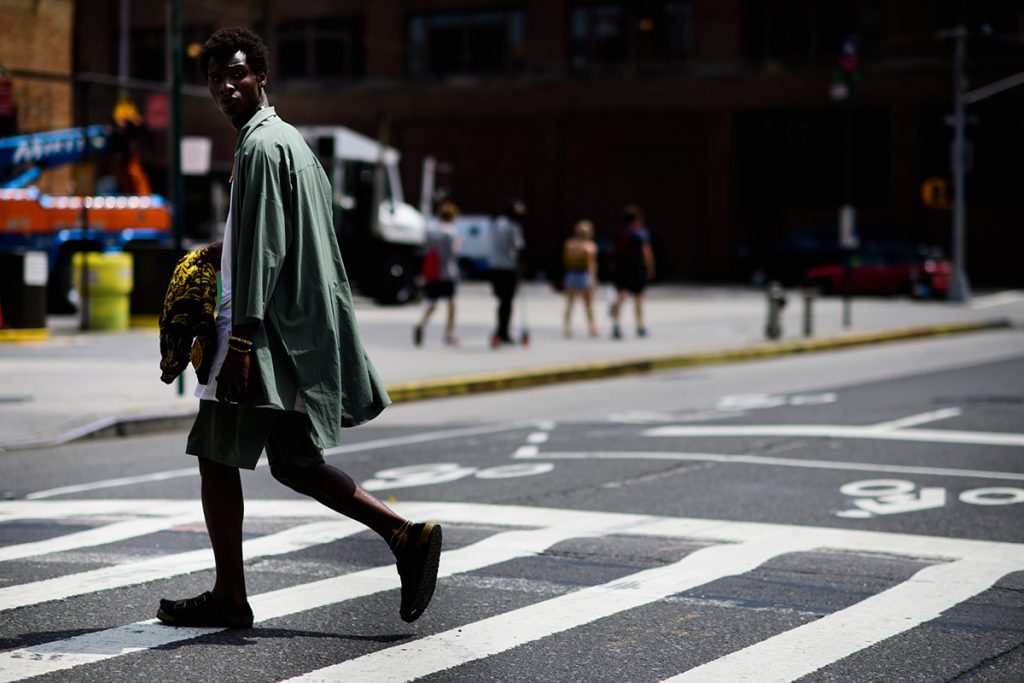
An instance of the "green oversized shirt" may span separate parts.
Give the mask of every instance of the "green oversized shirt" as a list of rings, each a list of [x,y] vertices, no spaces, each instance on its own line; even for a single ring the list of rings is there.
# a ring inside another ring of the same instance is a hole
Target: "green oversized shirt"
[[[361,343],[355,319],[350,286],[333,229],[332,189],[324,170],[300,134],[278,116],[271,106],[258,111],[239,132],[234,159],[234,183],[231,204],[232,228],[232,324],[260,323],[254,338],[254,367],[249,368],[254,403],[292,410],[299,394],[324,449],[340,444],[340,428],[358,425],[377,416],[391,402]]]

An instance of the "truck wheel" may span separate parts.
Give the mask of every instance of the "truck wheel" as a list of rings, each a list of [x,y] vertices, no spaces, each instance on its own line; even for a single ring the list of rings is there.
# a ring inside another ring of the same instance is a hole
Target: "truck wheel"
[[[399,305],[408,303],[414,299],[416,292],[413,271],[409,260],[400,256],[391,256],[384,260],[378,274],[374,295],[375,300],[380,304],[389,305]]]

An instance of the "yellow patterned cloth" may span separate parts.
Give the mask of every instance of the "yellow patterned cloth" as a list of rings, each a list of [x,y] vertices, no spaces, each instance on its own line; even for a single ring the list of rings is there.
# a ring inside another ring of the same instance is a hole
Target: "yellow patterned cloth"
[[[206,249],[202,248],[185,255],[176,266],[168,286],[159,323],[161,359],[161,381],[169,384],[183,372],[191,360],[200,384],[208,383],[210,370],[215,354],[217,339],[215,320],[217,304],[217,274],[215,268],[205,261]]]

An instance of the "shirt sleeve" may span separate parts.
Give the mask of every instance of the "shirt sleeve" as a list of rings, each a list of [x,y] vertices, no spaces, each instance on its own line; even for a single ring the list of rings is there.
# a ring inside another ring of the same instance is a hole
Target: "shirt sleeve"
[[[232,312],[234,325],[262,321],[276,285],[290,240],[287,219],[292,175],[286,157],[278,146],[271,144],[256,144],[251,151],[242,152],[240,160],[240,173],[236,174],[236,181],[240,183],[239,206],[240,210],[233,226],[233,290]]]

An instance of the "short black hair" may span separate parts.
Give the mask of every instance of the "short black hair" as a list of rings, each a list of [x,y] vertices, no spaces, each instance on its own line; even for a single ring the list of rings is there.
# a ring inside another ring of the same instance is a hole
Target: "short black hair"
[[[526,203],[521,198],[513,198],[508,200],[502,210],[500,215],[513,219],[521,218],[526,215],[527,211]]]
[[[200,67],[204,78],[208,77],[208,69],[211,58],[215,57],[223,59],[233,57],[237,51],[242,51],[246,56],[247,62],[254,73],[268,74],[269,65],[269,50],[259,36],[247,28],[241,27],[229,27],[216,30],[202,46],[199,56]]]
[[[627,204],[622,211],[622,222],[625,224],[630,224],[633,222],[638,220],[642,222],[645,218],[643,209],[639,205],[633,204]]]

